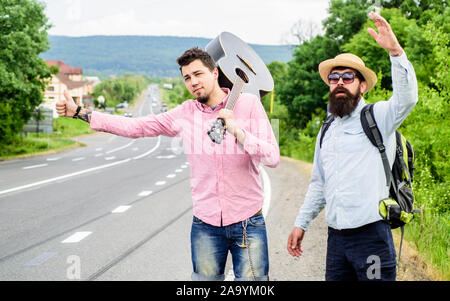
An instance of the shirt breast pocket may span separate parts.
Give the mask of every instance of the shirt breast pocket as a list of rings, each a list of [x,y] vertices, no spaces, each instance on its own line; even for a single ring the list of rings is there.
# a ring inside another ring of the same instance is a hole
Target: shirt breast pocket
[[[356,127],[354,128],[348,128],[343,130],[342,147],[343,152],[353,153],[354,152],[360,152],[367,148],[368,144],[370,142],[366,136],[365,132],[363,131],[362,127]]]

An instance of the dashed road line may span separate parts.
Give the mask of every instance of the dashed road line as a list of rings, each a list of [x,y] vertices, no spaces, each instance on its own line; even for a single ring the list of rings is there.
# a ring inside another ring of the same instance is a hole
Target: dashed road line
[[[143,191],[139,193],[138,196],[144,197],[149,195],[152,194],[152,191]]]
[[[44,263],[50,259],[58,254],[58,252],[50,251],[49,252],[45,252],[27,262],[22,265],[27,267],[38,266]]]
[[[61,159],[61,157],[54,157],[50,158],[47,158],[46,161],[56,161]]]
[[[63,243],[75,243],[79,242],[91,234],[93,233],[89,231],[80,231],[82,232],[77,232],[67,238],[66,239],[61,242]]]
[[[56,177],[28,184],[0,191],[0,195],[25,189],[34,187],[65,179],[68,178],[79,175],[98,170],[128,162],[132,159],[125,159],[125,160],[113,162],[111,163],[95,167],[68,174],[61,176]]]
[[[122,213],[126,211],[132,207],[127,205],[123,205],[121,206],[120,206],[116,208],[112,211],[110,212],[113,213]]]
[[[25,169],[23,170],[38,168],[48,166],[48,164],[44,163],[46,164],[41,164],[29,166],[24,167],[21,169]]]
[[[80,161],[85,159],[85,157],[80,157],[72,159],[73,162]]]

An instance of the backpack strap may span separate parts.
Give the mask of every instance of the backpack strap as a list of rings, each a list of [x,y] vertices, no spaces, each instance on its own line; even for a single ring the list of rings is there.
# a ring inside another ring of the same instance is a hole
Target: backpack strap
[[[360,117],[361,121],[362,127],[366,135],[374,146],[379,150],[382,160],[386,178],[386,186],[390,187],[392,177],[391,176],[391,171],[389,162],[387,157],[386,150],[385,145],[384,147],[382,136],[376,123],[374,116],[373,110],[374,104],[368,104],[362,108]]]
[[[327,117],[324,121],[322,125],[321,131],[320,142],[320,149],[322,146],[322,144],[324,136],[329,127],[334,120],[334,116],[331,114],[327,116]]]
[[[408,152],[406,144],[406,139],[399,133],[401,132],[396,131],[396,138],[397,146],[396,148],[397,156],[399,159],[402,169],[405,174],[408,183],[410,188],[412,188],[412,177],[409,171],[409,167],[406,162],[408,162],[408,164],[413,164],[409,162]],[[406,155],[405,153],[406,150]]]

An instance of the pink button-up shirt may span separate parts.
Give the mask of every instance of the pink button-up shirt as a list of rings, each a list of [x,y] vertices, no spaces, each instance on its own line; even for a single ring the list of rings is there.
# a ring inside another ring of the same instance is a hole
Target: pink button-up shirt
[[[278,145],[265,111],[259,99],[255,95],[244,93],[240,95],[234,110],[235,123],[245,132],[244,146],[240,144],[232,134],[227,133],[221,144],[217,144],[211,141],[207,133],[221,109],[225,107],[229,95],[229,89],[224,89],[228,96],[213,110],[209,107],[194,100],[187,100],[177,107],[164,113],[135,118],[130,118],[94,112],[92,113],[90,126],[93,130],[106,132],[131,138],[163,136],[181,136],[191,172],[191,186],[194,215],[206,223],[216,226],[226,226],[249,218],[261,209],[263,202],[263,191],[259,174],[259,167],[260,163],[270,167],[276,167],[279,163],[280,158]]]

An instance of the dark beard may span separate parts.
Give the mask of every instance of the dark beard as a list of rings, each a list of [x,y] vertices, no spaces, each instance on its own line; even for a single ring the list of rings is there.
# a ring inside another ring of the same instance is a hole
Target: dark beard
[[[205,97],[201,97],[197,98],[197,101],[203,104],[206,104],[208,102],[209,98],[209,96],[203,96]]]
[[[330,93],[329,98],[329,109],[332,114],[336,116],[342,117],[348,115],[354,111],[358,104],[361,96],[360,88],[359,86],[355,94],[353,94],[344,87],[337,87]],[[344,97],[342,96],[336,97],[337,92],[345,92],[346,96]]]

